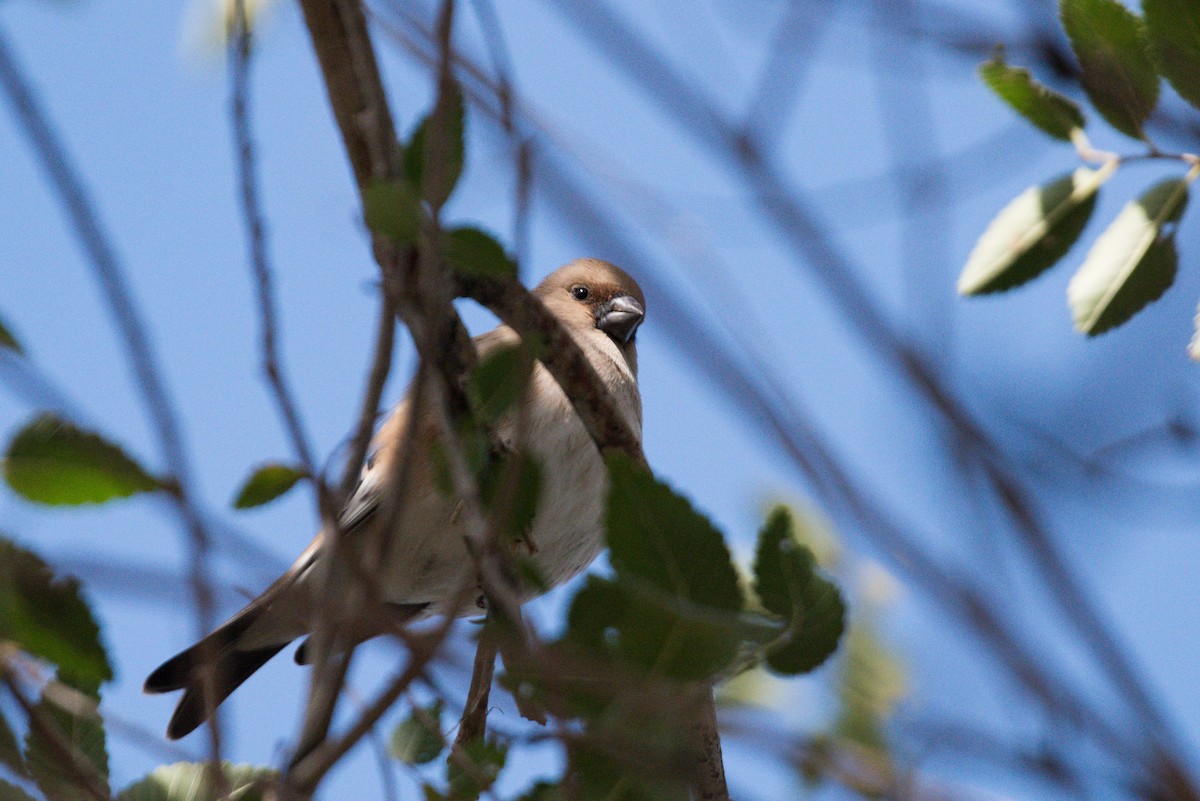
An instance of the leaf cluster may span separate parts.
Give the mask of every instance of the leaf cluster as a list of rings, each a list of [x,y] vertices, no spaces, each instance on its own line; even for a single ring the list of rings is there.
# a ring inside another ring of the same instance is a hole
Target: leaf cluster
[[[698,690],[760,662],[777,675],[799,675],[816,669],[835,651],[844,627],[845,609],[837,588],[817,567],[810,551],[796,540],[788,511],[774,510],[759,535],[754,570],[755,605],[745,596],[722,533],[683,496],[620,454],[607,457],[610,485],[605,524],[614,575],[589,578],[570,604],[566,631],[535,664],[510,665],[503,681],[515,692],[531,698],[559,718],[580,721],[584,732],[568,750],[569,773],[580,782],[582,797],[663,798],[686,797],[687,760]]]
[[[416,125],[408,140],[397,147],[402,151],[401,174],[389,180],[375,182],[363,188],[365,219],[370,230],[400,246],[414,246],[424,237],[434,238],[437,246],[431,250],[440,254],[444,264],[451,273],[469,276],[515,277],[518,268],[496,239],[479,228],[466,226],[440,230],[433,223],[456,188],[465,164],[465,108],[460,88],[452,80],[436,108]]]
[[[1098,170],[1085,167],[1022,192],[993,219],[969,256],[958,281],[960,295],[979,295],[1005,291],[1030,281],[1061,260],[1077,242],[1092,217],[1101,187],[1124,163],[1151,158],[1178,161],[1187,171],[1180,177],[1159,182],[1129,202],[1096,239],[1070,282],[1067,299],[1077,330],[1092,337],[1122,325],[1171,287],[1177,270],[1176,228],[1187,203],[1191,183],[1200,175],[1200,158],[1193,154],[1162,155],[1150,140],[1145,127],[1158,103],[1161,79],[1165,79],[1187,102],[1200,110],[1200,4],[1187,0],[1145,0],[1141,17],[1117,0],[1059,0],[1060,18],[1080,65],[1081,87],[1094,110],[1116,130],[1147,145],[1147,152],[1128,156],[1093,151],[1084,132],[1086,121],[1081,105],[1035,80],[1027,70],[1007,65],[1000,54],[980,67],[980,77],[994,93],[1033,126],[1055,138],[1073,143],[1083,159],[1099,163]],[[1200,359],[1200,338],[1193,341],[1192,356]]]

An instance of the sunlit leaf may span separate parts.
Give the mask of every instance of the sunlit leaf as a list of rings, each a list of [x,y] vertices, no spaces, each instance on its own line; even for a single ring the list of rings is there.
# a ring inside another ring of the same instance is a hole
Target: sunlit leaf
[[[394,729],[390,742],[390,753],[396,759],[407,764],[425,764],[437,758],[445,747],[446,741],[440,727],[440,722],[443,704],[440,699],[433,704],[418,710],[414,709],[410,715]]]
[[[767,663],[774,671],[788,675],[809,672],[824,662],[835,651],[844,628],[845,609],[837,586],[820,574],[810,551],[796,541],[792,528],[791,516],[785,507],[778,507],[771,515],[759,535],[754,566],[755,590],[765,608],[782,617],[790,624],[787,637],[767,650]]]
[[[213,781],[210,773],[211,767],[208,763],[190,762],[181,762],[157,768],[121,792],[115,801],[216,801],[226,797],[232,801],[261,801],[266,797],[265,788],[277,775],[272,769],[245,764],[222,762],[221,767],[229,792],[229,796],[223,796],[217,783]]]
[[[615,455],[608,458],[610,488],[605,521],[611,561],[618,574],[639,577],[671,594],[699,605],[734,611],[742,609],[743,600],[736,573],[722,534],[683,497],[623,456]]]
[[[1142,8],[1152,47],[1162,73],[1178,93],[1195,107],[1200,109],[1200,4],[1193,0],[1143,0]]]
[[[508,278],[517,276],[517,266],[508,256],[499,242],[490,235],[479,229],[471,227],[461,227],[443,232],[443,253],[448,265],[456,272],[466,275],[489,277]]]
[[[1063,140],[1070,141],[1073,131],[1083,128],[1085,121],[1079,106],[1073,101],[1034,80],[1028,70],[1007,65],[998,57],[979,66],[979,73],[984,82],[1006,103],[1032,124],[1051,136]]]
[[[499,742],[487,740],[474,740],[463,745],[462,750],[452,754],[447,764],[447,775],[449,786],[447,797],[451,801],[473,801],[492,786],[505,764],[507,755],[507,746]]]
[[[463,170],[465,147],[465,109],[463,97],[457,84],[451,82],[442,105],[418,124],[404,151],[403,166],[404,173],[411,186],[419,189],[419,194],[434,207],[442,206],[452,193]],[[435,142],[429,135],[436,124],[441,124],[441,142]]]
[[[36,722],[31,722],[26,742],[27,769],[48,801],[95,801],[96,792],[108,793],[108,759],[103,724],[94,714],[73,714],[43,698],[36,706]],[[68,748],[73,757],[71,762],[66,761],[59,745]],[[49,736],[48,731],[57,736]]]
[[[1081,167],[1074,172],[1042,186],[1031,187],[1010,202],[989,224],[972,251],[958,281],[958,290],[961,295],[979,295],[1008,290],[1035,278],[1063,257],[1077,240],[1088,222],[1094,209],[1099,187],[1111,175],[1112,167],[1096,171]]]
[[[264,505],[288,492],[298,482],[307,475],[303,469],[279,463],[273,463],[258,467],[243,485],[233,502],[233,506],[238,509],[246,509]]]
[[[1183,212],[1188,196],[1188,182],[1181,179],[1168,179],[1158,184],[1127,205],[1096,241],[1081,266],[1068,285],[1068,299],[1077,330],[1089,335],[1100,334],[1124,323],[1145,306],[1160,297],[1173,281],[1177,264],[1173,225]]]
[[[50,505],[73,505],[99,503],[161,488],[161,484],[119,448],[91,432],[82,430],[51,414],[42,414],[26,425],[10,443],[4,464],[5,479],[12,489],[29,500]]]
[[[1114,128],[1132,137],[1144,138],[1142,125],[1157,104],[1159,88],[1158,73],[1152,58],[1145,26],[1141,19],[1118,0],[1060,0],[1061,19],[1082,69],[1081,83],[1096,108]]]
[[[769,708],[781,701],[786,685],[784,680],[773,675],[760,667],[755,667],[740,673],[716,688],[715,699],[719,706],[735,707],[754,706]]]
[[[194,0],[186,20],[184,36],[185,44],[199,55],[217,56],[225,52],[234,29],[235,0]],[[249,30],[258,38],[264,28],[264,24],[273,8],[279,4],[281,0],[242,0]]]
[[[366,224],[371,231],[399,245],[409,245],[417,242],[423,212],[417,194],[404,180],[372,182],[363,187],[362,196]]]
[[[94,693],[101,683],[112,679],[112,672],[100,638],[100,631],[80,590],[79,582],[72,578],[56,578],[48,566],[36,555],[0,537],[0,639],[14,642],[25,651],[58,666],[60,678],[80,688]]]

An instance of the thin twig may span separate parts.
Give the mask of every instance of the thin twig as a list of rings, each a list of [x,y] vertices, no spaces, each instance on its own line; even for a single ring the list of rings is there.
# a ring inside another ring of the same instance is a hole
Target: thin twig
[[[312,481],[318,501],[320,516],[327,526],[335,519],[334,505],[319,470],[295,400],[285,376],[282,358],[277,343],[278,321],[272,268],[269,259],[264,216],[259,195],[256,152],[251,129],[250,110],[252,34],[245,13],[244,0],[235,0],[229,49],[231,58],[231,114],[243,218],[247,236],[251,268],[255,283],[261,329],[263,367],[284,427],[296,456]]]
[[[372,363],[357,423],[339,488],[339,497],[343,503],[349,498],[357,482],[361,468],[365,461],[378,415],[383,392],[390,372],[394,347],[396,318],[394,304],[390,295],[381,283],[379,292],[380,298],[380,310]]]

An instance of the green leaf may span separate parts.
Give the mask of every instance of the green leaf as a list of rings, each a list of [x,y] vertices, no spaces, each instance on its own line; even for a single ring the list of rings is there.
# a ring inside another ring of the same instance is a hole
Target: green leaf
[[[793,533],[791,516],[785,507],[778,507],[771,514],[759,535],[754,566],[755,589],[764,607],[789,622],[787,637],[767,649],[767,665],[775,671],[787,675],[809,672],[824,662],[835,651],[844,628],[845,608],[836,586],[819,573],[811,551],[797,542]]]
[[[627,714],[591,730],[567,745],[568,774],[572,777],[576,796],[583,801],[688,801],[688,779],[693,768],[695,757],[686,723],[687,715],[664,716]]]
[[[446,741],[441,729],[440,722],[443,704],[440,699],[431,705],[414,711],[393,731],[390,743],[390,752],[393,757],[406,764],[426,764],[437,758],[445,747]]]
[[[1071,100],[1036,81],[1026,69],[1009,66],[998,56],[979,66],[979,73],[983,81],[1005,102],[1029,122],[1050,136],[1070,142],[1073,131],[1084,128],[1085,121],[1079,106]]]
[[[456,748],[452,753],[447,765],[447,775],[449,786],[447,797],[451,801],[473,801],[492,786],[505,764],[507,755],[507,746],[498,742],[479,739],[471,741],[463,745],[461,750]]]
[[[306,472],[300,468],[278,463],[272,463],[258,467],[243,485],[233,503],[235,509],[247,509],[263,505],[272,501],[289,491],[295,484],[306,476]]]
[[[76,715],[52,703],[43,697],[35,707],[37,719],[57,735],[52,740],[43,729],[32,720],[26,740],[26,754],[28,771],[48,801],[94,801],[95,795],[91,788],[101,789],[108,794],[108,759],[102,722],[93,714]],[[55,742],[67,748],[72,756],[72,761],[68,762]]]
[[[887,751],[885,726],[898,704],[907,694],[907,679],[903,665],[885,646],[872,626],[863,621],[850,626],[846,634],[837,691],[841,707],[835,727],[836,733],[861,745],[879,751]]]
[[[423,214],[418,196],[408,184],[401,180],[389,181],[378,181],[367,184],[362,191],[365,221],[371,231],[390,240],[397,245],[414,245],[418,239]]]
[[[612,565],[620,577],[636,576],[676,597],[704,606],[733,611],[741,611],[743,599],[736,572],[722,534],[682,496],[622,455],[616,453],[607,459],[610,484],[605,523]]]
[[[17,738],[8,721],[0,713],[0,765],[6,766],[15,774],[19,776],[27,776],[24,761]]]
[[[1158,74],[1150,53],[1149,42],[1143,21],[1117,0],[1060,0],[1061,19],[1082,69],[1081,83],[1098,111],[1116,129],[1134,138],[1144,139],[1143,124],[1157,104],[1159,88]]]
[[[7,327],[1,319],[0,322],[0,348],[5,348],[13,351],[20,356],[24,354],[23,349],[19,342]]]
[[[455,272],[470,276],[505,278],[514,278],[518,275],[516,263],[508,257],[502,245],[493,237],[480,229],[472,227],[461,227],[443,232],[443,254],[447,263]]]
[[[518,343],[501,345],[487,351],[481,358],[469,377],[467,391],[474,410],[483,423],[494,426],[502,416],[514,407],[527,388],[534,361]]]
[[[497,524],[510,542],[528,542],[542,487],[542,468],[536,457],[526,452],[518,454],[506,453],[485,473],[481,488],[485,505],[498,517]]]
[[[222,762],[221,766],[225,781],[228,785],[229,795],[224,797],[210,775],[211,766],[207,763],[181,762],[159,767],[121,792],[115,801],[216,801],[226,797],[232,801],[261,801],[266,796],[264,789],[277,775],[273,769],[245,764]]]
[[[1151,44],[1161,72],[1179,94],[1196,108],[1200,109],[1200,5],[1194,0],[1143,0],[1142,8]]]
[[[1096,241],[1068,286],[1068,299],[1077,330],[1090,336],[1102,333],[1124,323],[1145,306],[1160,297],[1172,283],[1176,272],[1177,260],[1172,223],[1181,217],[1188,198],[1188,181],[1181,179],[1168,179],[1158,184],[1127,205]]]
[[[419,190],[419,195],[436,208],[444,204],[454,190],[463,169],[465,149],[465,108],[461,91],[455,83],[451,82],[440,106],[418,124],[404,150],[403,171],[410,185]],[[429,133],[436,128],[441,132],[440,141],[434,142]]]
[[[20,788],[3,780],[0,780],[0,801],[36,801],[32,797]]]
[[[958,281],[958,293],[963,296],[985,294],[1008,290],[1035,278],[1062,258],[1077,240],[1093,213],[1099,187],[1112,173],[1116,165],[1095,171],[1082,167],[1045,185],[1031,187],[1011,201],[989,224],[969,256]]]
[[[670,595],[654,585],[636,578],[625,578],[614,581],[591,576],[573,600],[568,616],[568,639],[595,657],[617,657],[648,672],[686,681],[709,678],[729,667],[737,656],[741,645],[748,640],[765,642],[779,635],[783,627],[760,617],[701,606]]]
[[[29,653],[58,665],[60,678],[84,690],[95,692],[101,683],[112,679],[112,671],[100,639],[100,631],[80,591],[79,581],[72,578],[55,579],[49,567],[36,555],[0,538],[0,640],[10,640]]]
[[[51,414],[41,414],[26,425],[10,443],[4,464],[5,478],[11,488],[28,500],[49,505],[75,505],[100,503],[162,488],[162,484],[119,448],[94,433],[82,430]]]

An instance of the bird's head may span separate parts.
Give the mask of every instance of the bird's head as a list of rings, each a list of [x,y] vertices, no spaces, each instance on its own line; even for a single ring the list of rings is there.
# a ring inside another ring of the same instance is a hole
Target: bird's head
[[[550,274],[535,288],[534,293],[565,326],[575,331],[598,330],[612,339],[620,349],[632,348],[637,330],[645,315],[645,298],[639,285],[629,274],[612,264],[598,259],[585,258],[573,261]]]

